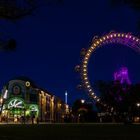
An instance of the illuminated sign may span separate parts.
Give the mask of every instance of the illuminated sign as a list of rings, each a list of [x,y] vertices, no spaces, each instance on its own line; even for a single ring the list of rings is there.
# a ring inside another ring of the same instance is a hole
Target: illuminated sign
[[[5,99],[7,99],[8,94],[8,90],[5,90],[3,97]]]
[[[10,100],[8,104],[8,109],[15,108],[24,108],[24,104],[23,100],[22,100],[19,98],[14,98]]]
[[[29,87],[30,86],[30,82],[28,80],[26,83],[26,87]]]
[[[37,105],[30,105],[29,108],[30,111],[38,112],[39,110]]]

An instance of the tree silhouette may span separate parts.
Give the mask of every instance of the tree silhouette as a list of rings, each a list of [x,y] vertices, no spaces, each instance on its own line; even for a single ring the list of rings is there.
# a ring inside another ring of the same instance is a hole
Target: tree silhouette
[[[76,100],[73,105],[72,110],[73,113],[75,117],[75,121],[78,122],[90,122],[97,121],[97,115],[95,111],[93,111],[93,104],[85,102],[83,103],[82,104],[81,100]]]
[[[113,108],[115,112],[118,112],[116,113],[123,116],[121,117],[131,116],[131,117],[136,115],[138,113],[137,110],[137,103],[140,103],[140,84],[130,85],[124,85],[119,82],[120,81],[111,82],[99,81],[98,84],[98,88],[100,92],[101,101],[107,104],[110,108],[110,109]],[[123,115],[126,114],[126,116]]]
[[[34,11],[38,9],[40,7],[45,5],[47,6],[49,4],[56,4],[54,3],[58,4],[63,2],[63,0],[0,0],[0,18],[11,20],[17,20],[29,15],[32,15]]]

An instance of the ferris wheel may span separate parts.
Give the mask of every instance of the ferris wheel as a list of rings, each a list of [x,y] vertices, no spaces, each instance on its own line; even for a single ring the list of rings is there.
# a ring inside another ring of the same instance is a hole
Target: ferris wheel
[[[96,50],[96,49],[109,44],[120,44],[128,47],[133,49],[138,52],[140,52],[140,40],[139,38],[135,36],[130,33],[123,33],[115,32],[111,32],[107,34],[100,37],[95,36],[92,41],[92,42],[91,46],[87,49],[82,48],[81,55],[83,56],[81,65],[77,65],[75,68],[76,71],[80,73],[81,77],[82,85],[79,85],[79,88],[84,87],[84,88],[87,92],[89,97],[95,101],[96,102],[103,104],[99,96],[94,92],[94,88],[91,85],[91,83],[89,79],[88,70],[88,64],[91,57]]]

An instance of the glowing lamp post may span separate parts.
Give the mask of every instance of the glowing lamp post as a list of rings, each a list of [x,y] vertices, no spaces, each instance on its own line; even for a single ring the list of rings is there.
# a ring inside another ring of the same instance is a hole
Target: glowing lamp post
[[[140,103],[135,104],[138,106],[136,107],[140,107]]]
[[[3,98],[0,98],[0,104],[1,106],[3,102]]]
[[[136,105],[138,108],[138,119],[140,123],[140,103],[136,103]]]
[[[0,98],[0,122],[1,120],[1,116],[3,105],[3,98]]]
[[[42,100],[43,96],[42,98],[42,91],[40,94],[40,106],[41,104],[40,108],[41,114],[40,112],[41,121],[42,123],[42,104],[43,106]]]
[[[81,102],[83,105],[85,102],[85,100],[82,99]]]

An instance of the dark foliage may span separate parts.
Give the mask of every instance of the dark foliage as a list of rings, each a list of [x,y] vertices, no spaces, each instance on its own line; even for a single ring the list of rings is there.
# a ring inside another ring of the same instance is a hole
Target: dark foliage
[[[0,43],[0,51],[7,51],[5,52],[9,51],[12,52],[10,51],[15,51],[17,46],[16,40],[11,38],[12,39],[6,40],[2,40]]]
[[[113,82],[109,82],[99,81],[98,86],[99,90],[101,94],[101,98],[102,102],[106,103],[108,107],[113,107],[113,109],[117,112],[121,114],[127,113],[132,115],[132,116],[136,114],[134,113],[138,113],[137,108],[138,110],[137,103],[140,103],[140,84],[130,85],[123,85],[118,81]],[[99,105],[96,106],[101,110],[104,110],[108,108],[104,108]]]
[[[73,114],[75,118],[75,122],[96,122],[97,120],[97,114],[94,110],[93,112],[93,104],[85,102],[86,103],[81,103],[81,100],[76,100],[73,105],[72,110]]]
[[[6,51],[15,51],[16,49],[16,40],[14,39],[10,39],[7,44],[3,49]]]

